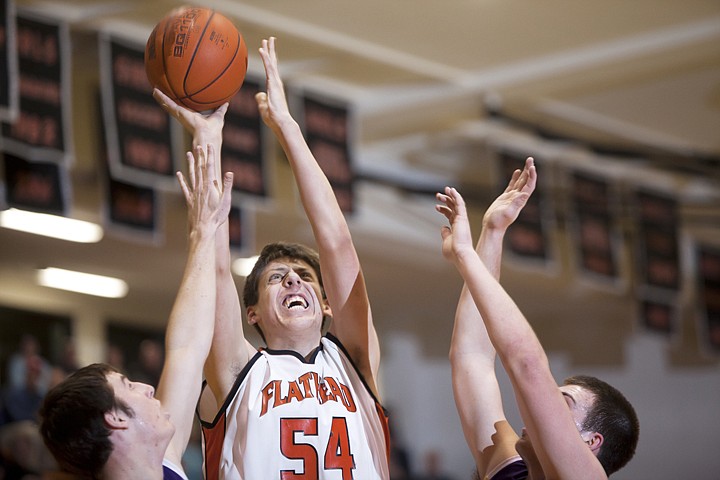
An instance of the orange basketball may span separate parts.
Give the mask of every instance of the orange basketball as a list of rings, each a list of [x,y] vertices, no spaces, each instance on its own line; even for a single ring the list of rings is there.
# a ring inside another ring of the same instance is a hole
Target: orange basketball
[[[229,19],[212,9],[193,7],[183,7],[172,11],[155,26],[147,41],[145,52],[145,69],[151,85],[158,88],[179,104],[199,112],[214,109],[231,99],[239,90],[244,80],[247,68],[247,47],[241,34]]]

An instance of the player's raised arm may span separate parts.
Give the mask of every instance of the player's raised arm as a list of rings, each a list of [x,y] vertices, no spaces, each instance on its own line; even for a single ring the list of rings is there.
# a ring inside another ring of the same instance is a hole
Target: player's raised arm
[[[295,119],[290,114],[278,68],[274,37],[263,41],[259,51],[266,70],[267,92],[257,94],[258,107],[264,121],[274,132],[287,156],[295,177],[303,206],[311,225],[318,248],[324,285],[333,316],[331,332],[339,338],[373,390],[377,394],[375,382],[380,356],[378,340],[373,323],[364,279],[348,226],[329,182],[310,150]]]
[[[444,226],[442,232],[444,257],[453,262],[465,281],[483,319],[489,336],[512,382],[526,427],[544,472],[548,478],[575,479],[607,478],[601,465],[580,436],[567,405],[552,375],[546,355],[532,328],[516,305],[488,270],[472,247],[472,240],[464,200],[455,189],[449,187],[436,197],[442,203],[435,208],[450,221],[450,226]]]
[[[231,274],[231,257],[229,245],[229,225],[226,221],[218,228],[215,240],[216,287],[215,332],[212,343],[212,347],[205,366],[205,376],[216,399],[220,402],[224,400],[235,380],[237,372],[241,370],[255,351],[254,347],[245,339],[240,304],[236,287]],[[211,144],[219,156],[222,146],[222,131],[228,104],[224,104],[208,115],[192,111],[177,104],[156,88],[153,93],[156,100],[167,113],[176,118],[192,137],[193,147]],[[219,160],[215,162],[214,174],[219,179],[221,164]]]
[[[507,460],[517,456],[515,441],[517,437],[506,420],[500,391],[495,372],[495,350],[489,338],[482,318],[467,287],[463,286],[456,312],[450,352],[454,396],[467,442],[474,457],[481,478]],[[499,279],[501,264],[503,240],[506,230],[515,220],[526,203],[535,186],[536,174],[532,159],[528,159],[523,170],[516,170],[503,193],[488,207],[483,218],[483,227],[476,248],[476,252],[494,278]]]
[[[206,151],[199,147],[187,154],[189,169],[188,181],[178,172],[178,176],[188,208],[188,258],[182,281],[170,315],[165,340],[166,356],[157,396],[169,413],[175,426],[175,433],[166,452],[166,458],[179,465],[190,435],[196,403],[200,392],[203,365],[209,352],[213,331],[215,304],[215,235],[219,226],[226,222],[230,206],[230,193],[232,182],[232,174],[226,174],[221,187],[214,176],[215,151],[210,145]]]

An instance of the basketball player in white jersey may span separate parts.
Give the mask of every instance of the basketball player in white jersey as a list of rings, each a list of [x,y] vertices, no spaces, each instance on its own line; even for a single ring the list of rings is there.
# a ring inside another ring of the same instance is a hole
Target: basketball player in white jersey
[[[259,350],[249,343],[243,334],[241,307],[231,274],[227,226],[217,234],[217,291],[215,336],[205,370],[207,382],[198,410],[203,427],[205,479],[261,480],[290,479],[362,480],[388,479],[388,435],[386,414],[379,402],[377,383],[380,351],[361,267],[344,217],[329,182],[311,152],[296,121],[290,115],[278,69],[274,37],[263,41],[259,51],[266,71],[267,91],[256,96],[260,115],[279,140],[295,176],[303,206],[312,228],[320,255],[302,245],[287,243],[267,244],[245,284],[243,296],[248,323],[259,329],[267,347]],[[222,125],[206,121],[204,116],[181,107],[160,94],[156,99],[197,139],[220,145]],[[323,320],[331,318],[328,333],[323,335]]]

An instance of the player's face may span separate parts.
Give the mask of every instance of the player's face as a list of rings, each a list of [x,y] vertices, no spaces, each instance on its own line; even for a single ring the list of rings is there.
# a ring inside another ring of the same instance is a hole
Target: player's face
[[[587,415],[593,405],[596,396],[590,391],[582,387],[575,385],[564,385],[559,388],[567,405],[571,415],[579,433],[583,433],[582,426]],[[516,444],[516,449],[518,453],[523,459],[531,471],[533,466],[539,471],[541,471],[540,464],[530,439],[525,429],[523,429],[522,435]]]
[[[329,314],[329,308],[323,299],[319,280],[315,271],[304,261],[286,258],[273,261],[268,264],[259,279],[259,297],[258,304],[250,309],[249,317],[250,323],[258,323],[269,341],[273,336],[273,332],[289,329],[293,331],[304,331],[311,328],[313,332],[319,332],[322,324],[323,314]]]
[[[573,418],[575,424],[579,432],[582,432],[582,426],[588,413],[594,404],[595,394],[589,390],[577,385],[562,385],[560,390],[567,404]]]
[[[116,398],[125,403],[134,411],[132,417],[125,415],[129,425],[134,425],[141,438],[170,438],[174,432],[174,427],[171,422],[169,413],[164,410],[160,401],[154,397],[155,392],[154,388],[147,384],[131,381],[125,376],[115,371],[107,375],[108,382],[114,390]]]

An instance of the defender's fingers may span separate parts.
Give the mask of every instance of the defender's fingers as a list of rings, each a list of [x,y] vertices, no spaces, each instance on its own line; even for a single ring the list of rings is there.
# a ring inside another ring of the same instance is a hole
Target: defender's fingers
[[[192,204],[192,196],[182,172],[176,172],[176,177],[180,185],[183,195],[187,204],[190,205]]]

